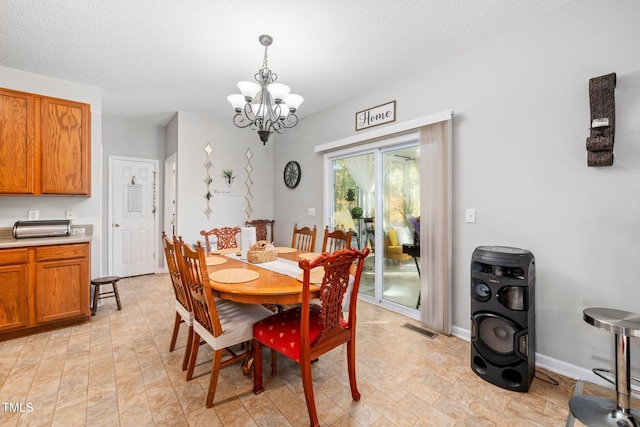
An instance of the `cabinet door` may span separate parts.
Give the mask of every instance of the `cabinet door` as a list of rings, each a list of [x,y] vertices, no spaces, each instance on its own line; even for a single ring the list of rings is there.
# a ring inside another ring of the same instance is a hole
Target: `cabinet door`
[[[84,316],[88,318],[89,312],[89,244],[83,245],[66,245],[36,248],[36,283],[34,291],[35,295],[35,320],[37,324],[42,324],[65,319]]]
[[[0,194],[34,194],[35,172],[34,104],[34,95],[4,89],[0,89]]]
[[[19,249],[15,250],[0,250],[0,332],[1,332],[26,326],[28,322],[27,281],[28,273],[28,255],[26,249]]]
[[[90,109],[88,104],[52,98],[42,97],[40,108],[41,177],[40,181],[42,194],[90,195]]]

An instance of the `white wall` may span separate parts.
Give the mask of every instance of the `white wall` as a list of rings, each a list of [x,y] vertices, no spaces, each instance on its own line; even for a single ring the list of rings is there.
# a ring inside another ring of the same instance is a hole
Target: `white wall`
[[[72,224],[93,224],[93,238],[91,246],[91,274],[93,278],[106,272],[106,264],[101,264],[102,230],[101,216],[102,212],[102,190],[101,181],[102,167],[101,163],[102,125],[102,105],[100,93],[98,88],[4,67],[0,67],[0,86],[4,88],[91,104],[91,197],[69,196],[40,196],[0,197],[0,227],[12,226],[18,220],[26,220],[28,209],[38,209],[40,219],[65,219],[65,209],[71,209],[76,211],[77,219],[73,220]]]
[[[272,182],[273,166],[273,150],[271,144],[263,145],[255,132],[234,127],[230,118],[218,119],[180,111],[177,115],[178,141],[177,170],[177,232],[187,242],[194,243],[199,240],[203,240],[199,230],[209,230],[215,227],[232,226],[243,226],[248,219],[273,218]],[[208,219],[204,212],[207,206],[205,197],[206,187],[204,180],[206,176],[205,164],[207,157],[204,149],[209,141],[213,149],[211,157],[213,182],[210,187],[213,194],[211,202],[212,214]],[[252,153],[251,164],[252,196],[251,205],[253,212],[249,218],[245,212],[247,205],[245,197],[247,190],[247,159],[244,155],[249,147]],[[221,175],[224,169],[233,169],[236,178],[231,187],[227,186]],[[175,127],[176,116],[169,124]]]
[[[322,212],[322,156],[313,153],[313,146],[353,135],[354,113],[396,99],[398,122],[450,109],[454,110],[453,127],[453,299],[453,325],[459,332],[470,330],[470,260],[473,250],[479,245],[503,245],[530,249],[536,257],[536,344],[539,361],[551,363],[560,373],[568,364],[585,372],[594,367],[613,367],[613,335],[586,324],[581,317],[584,308],[601,305],[639,313],[640,289],[636,266],[640,258],[640,90],[640,57],[638,53],[640,1],[579,0],[568,4],[504,34],[453,53],[426,67],[305,119],[274,142],[274,215],[287,230],[296,222],[322,224],[322,217],[311,218],[306,215],[307,206]],[[590,122],[588,79],[612,72],[617,72],[615,160],[613,167],[589,168],[586,164],[585,142]],[[287,160],[299,160],[304,176],[299,187],[291,192],[282,185],[281,171]],[[632,365],[636,373],[640,367],[640,345],[632,339]],[[465,208],[477,209],[477,224],[465,224]]]

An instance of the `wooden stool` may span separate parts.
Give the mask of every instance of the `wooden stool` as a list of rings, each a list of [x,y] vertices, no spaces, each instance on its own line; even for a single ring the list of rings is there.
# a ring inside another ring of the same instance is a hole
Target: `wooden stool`
[[[95,316],[96,313],[98,300],[104,298],[115,297],[117,304],[118,310],[122,309],[117,286],[117,282],[121,279],[117,276],[105,276],[107,277],[102,277],[91,280],[91,285],[95,287],[94,291],[93,300],[93,304],[91,310],[91,315]],[[105,292],[101,292],[101,285],[105,285],[107,284],[111,284],[114,291]]]

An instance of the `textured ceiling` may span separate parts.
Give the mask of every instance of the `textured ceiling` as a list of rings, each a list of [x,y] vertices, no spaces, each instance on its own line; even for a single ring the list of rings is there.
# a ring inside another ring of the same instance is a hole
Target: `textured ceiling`
[[[275,39],[269,50],[269,67],[278,75],[280,80],[305,98],[299,112],[301,117],[323,109],[364,91],[380,82],[396,78],[427,64],[446,52],[491,36],[509,27],[523,23],[570,0],[169,0],[2,0],[0,4],[0,65],[99,87],[103,97],[103,113],[143,119],[163,124],[177,111],[233,116],[225,96],[238,92],[235,85],[238,80],[251,80],[262,64],[263,48],[258,41],[259,34],[269,34]]]

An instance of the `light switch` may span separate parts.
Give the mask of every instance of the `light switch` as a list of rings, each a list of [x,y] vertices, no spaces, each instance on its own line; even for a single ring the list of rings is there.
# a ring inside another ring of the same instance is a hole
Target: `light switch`
[[[466,222],[469,223],[475,223],[476,221],[476,210],[474,209],[466,209]]]
[[[310,216],[314,216],[316,215],[315,208],[308,208],[308,215]]]
[[[39,218],[39,210],[28,209],[28,220],[38,220]]]

